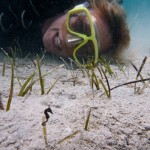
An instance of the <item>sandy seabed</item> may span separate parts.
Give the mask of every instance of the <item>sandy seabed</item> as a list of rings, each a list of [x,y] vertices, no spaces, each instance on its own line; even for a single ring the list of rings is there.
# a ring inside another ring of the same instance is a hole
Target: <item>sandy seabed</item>
[[[94,97],[90,85],[89,78],[83,74],[83,73],[79,68],[73,71],[68,69],[64,66],[52,71],[57,66],[62,64],[59,62],[45,60],[41,66],[42,74],[51,71],[53,72],[45,77],[45,91],[47,91],[52,84],[60,77],[60,78],[49,94],[41,95],[40,86],[39,81],[34,85],[31,92],[24,97],[19,97],[18,95],[20,88],[17,78],[14,81],[14,85],[13,98],[11,104],[10,111],[0,110],[0,150],[47,150],[45,149],[56,150],[150,150],[150,81],[146,82],[143,89],[143,83],[138,83],[136,88],[140,87],[140,94],[134,93],[134,84],[120,87],[111,91],[111,96],[110,100],[106,95],[100,96],[104,92],[102,88],[98,91],[94,89]],[[110,65],[114,73],[114,76],[108,76],[109,81],[111,88],[119,84],[120,84],[135,80],[137,73],[134,68],[130,65],[123,67],[124,72],[116,65]],[[30,76],[33,72],[36,72],[36,78],[38,78],[38,71],[31,60],[24,60],[18,59],[15,71],[15,77],[18,77],[22,85],[25,82],[26,78]],[[6,108],[10,87],[11,68],[9,63],[6,63],[5,77],[2,75],[3,62],[1,58],[0,63],[0,92],[2,93],[1,98],[4,108]],[[47,148],[46,146],[43,134],[42,119],[44,115],[44,110],[50,106],[54,114],[49,114],[50,117],[46,125],[47,133]],[[143,78],[150,78],[150,59],[149,56],[142,70],[141,74]],[[134,58],[132,62],[139,68],[144,58]],[[91,107],[91,114],[89,122],[88,131],[84,130],[85,123],[90,109]],[[75,76],[77,80],[74,87],[72,80]]]

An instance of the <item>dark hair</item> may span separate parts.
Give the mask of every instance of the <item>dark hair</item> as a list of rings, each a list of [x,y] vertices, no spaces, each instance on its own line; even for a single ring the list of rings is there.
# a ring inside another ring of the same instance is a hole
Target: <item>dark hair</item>
[[[118,56],[122,50],[128,46],[130,42],[130,37],[128,27],[126,21],[126,15],[123,9],[116,0],[91,0],[91,7],[92,7],[98,10],[103,16],[103,18],[107,25],[108,25],[110,33],[111,33],[112,40],[112,44],[110,46],[108,50],[105,51],[109,52],[108,51],[114,55]]]

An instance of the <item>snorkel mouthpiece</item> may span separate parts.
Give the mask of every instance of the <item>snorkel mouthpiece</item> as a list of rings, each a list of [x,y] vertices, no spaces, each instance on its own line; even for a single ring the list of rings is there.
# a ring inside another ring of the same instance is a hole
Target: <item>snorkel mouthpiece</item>
[[[84,40],[80,37],[74,36],[70,34],[68,34],[67,37],[66,41],[69,47],[74,47],[82,42]]]

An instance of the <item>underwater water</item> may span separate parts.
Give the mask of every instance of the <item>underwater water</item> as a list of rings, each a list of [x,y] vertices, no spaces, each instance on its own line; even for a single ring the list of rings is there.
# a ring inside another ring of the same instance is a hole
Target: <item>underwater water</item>
[[[124,8],[127,14],[127,19],[130,31],[131,38],[131,42],[130,47],[129,49],[134,51],[134,53],[142,55],[146,55],[150,56],[150,0],[124,0],[123,8]]]

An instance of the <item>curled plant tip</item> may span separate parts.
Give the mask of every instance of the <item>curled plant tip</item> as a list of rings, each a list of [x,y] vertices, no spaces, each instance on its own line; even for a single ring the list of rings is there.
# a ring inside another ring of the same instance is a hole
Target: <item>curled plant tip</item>
[[[30,25],[31,27],[32,21],[32,19],[28,25],[25,25],[24,17],[26,12],[25,10],[24,10],[21,15],[21,21],[22,25],[26,30],[29,29]]]
[[[9,4],[9,10],[16,19],[18,22],[19,20],[17,16]]]
[[[4,15],[3,11],[0,15],[0,26],[3,32],[7,32],[11,29],[12,25],[11,23],[7,29],[6,29],[3,24],[2,22],[2,18]]]
[[[35,13],[38,17],[40,16],[38,12],[33,4],[32,0],[29,0],[30,3]]]
[[[42,122],[42,126],[45,126],[46,124],[47,121],[48,123],[49,116],[48,112],[50,112],[52,115],[53,113],[50,107],[46,109],[45,108],[44,112],[46,119],[46,121]]]
[[[0,93],[0,108],[1,110],[5,110],[2,102],[2,93]]]

